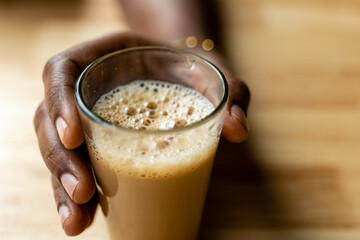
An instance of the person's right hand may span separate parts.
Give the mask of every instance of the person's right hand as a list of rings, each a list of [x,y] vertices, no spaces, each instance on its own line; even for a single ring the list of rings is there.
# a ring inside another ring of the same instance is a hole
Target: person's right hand
[[[151,45],[163,45],[129,33],[110,35],[106,37],[79,45],[57,55],[48,61],[44,69],[43,78],[45,89],[45,99],[38,108],[35,115],[34,123],[40,150],[45,163],[52,174],[52,182],[56,204],[61,220],[62,226],[66,234],[71,236],[78,235],[92,223],[98,201],[95,189],[95,182],[89,164],[87,152],[83,144],[84,139],[75,101],[74,92],[75,82],[82,71],[94,60],[108,53],[129,47]],[[234,76],[226,67],[222,67],[222,59],[214,55],[211,60],[215,62],[225,74],[229,85],[229,103],[223,129],[223,136],[231,142],[240,142],[246,139],[248,134],[247,121],[245,114],[249,103],[249,91],[244,83]]]

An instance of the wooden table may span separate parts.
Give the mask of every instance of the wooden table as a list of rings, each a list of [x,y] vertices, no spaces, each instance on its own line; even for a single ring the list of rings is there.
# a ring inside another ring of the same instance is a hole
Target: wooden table
[[[360,239],[360,6],[360,2],[352,0],[311,1],[289,0],[226,0],[220,1],[225,24],[224,33],[227,52],[240,77],[246,80],[252,93],[249,117],[251,132],[248,142],[236,146],[222,141],[219,152],[229,153],[220,161],[216,162],[200,233],[201,239],[297,239]],[[43,97],[43,89],[41,77],[43,65],[53,55],[79,42],[97,37],[110,32],[127,30],[126,25],[117,2],[113,0],[51,1],[1,0],[0,5],[0,227],[0,239],[69,239],[63,234],[53,199],[49,173],[41,159],[32,124],[32,118],[37,105]],[[75,239],[105,239],[107,235],[102,214],[98,212],[95,222],[89,229]]]

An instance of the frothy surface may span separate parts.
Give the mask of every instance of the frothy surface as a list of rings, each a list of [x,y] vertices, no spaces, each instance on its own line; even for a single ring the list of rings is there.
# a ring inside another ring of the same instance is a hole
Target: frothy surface
[[[92,134],[92,140],[88,139],[88,145],[92,158],[118,173],[147,178],[160,178],[183,174],[194,169],[203,164],[214,156],[219,136],[219,126],[215,126],[212,121],[195,128],[180,132],[175,132],[146,134],[146,131],[124,131],[119,129],[114,131],[103,128],[94,128]],[[198,92],[180,85],[148,80],[146,81],[137,81],[114,89],[100,98],[94,106],[93,111],[109,122],[129,128],[138,129],[169,129],[191,124],[204,118],[214,110],[212,103]]]
[[[149,129],[153,130],[164,129],[169,129],[191,124],[204,118],[214,110],[214,107],[210,101],[202,95],[194,90],[177,84],[173,84],[156,81],[136,81],[126,85],[118,87],[101,97],[94,106],[93,111],[101,117],[111,123],[129,128],[138,129]]]

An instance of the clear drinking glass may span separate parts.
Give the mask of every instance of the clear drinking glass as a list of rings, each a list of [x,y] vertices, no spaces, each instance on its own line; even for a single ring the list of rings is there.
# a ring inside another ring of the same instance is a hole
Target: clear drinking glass
[[[78,79],[75,89],[76,99],[93,170],[96,180],[100,197],[100,202],[106,221],[110,239],[120,239],[187,240],[196,238],[209,181],[213,159],[215,155],[220,135],[228,97],[227,83],[222,73],[212,64],[199,56],[180,50],[152,46],[130,48],[109,54],[95,61],[87,67]],[[179,84],[195,90],[210,100],[215,109],[203,119],[190,125],[166,130],[135,130],[112,124],[95,114],[92,109],[99,97],[120,85],[124,85],[137,80],[155,80],[163,82]],[[165,156],[161,154],[163,146],[170,149]]]

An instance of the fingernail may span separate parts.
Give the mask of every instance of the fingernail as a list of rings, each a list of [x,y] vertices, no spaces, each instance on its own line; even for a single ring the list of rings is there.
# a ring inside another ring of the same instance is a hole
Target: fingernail
[[[241,107],[235,104],[234,103],[231,107],[231,116],[241,123],[241,125],[245,127],[248,131],[249,129],[249,127],[247,118],[244,112]]]
[[[67,127],[67,123],[65,122],[63,118],[59,117],[58,119],[57,117],[56,124],[56,128],[59,136],[62,142],[65,142],[63,141],[64,139],[65,131]]]
[[[67,206],[63,204],[63,205],[60,206],[58,212],[59,213],[62,226],[62,228],[64,228],[64,224],[67,219],[70,215],[70,211],[68,207]]]
[[[74,176],[68,173],[66,173],[61,176],[61,182],[68,194],[71,198],[72,199],[74,200],[74,193],[77,186],[79,182]]]

